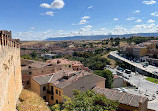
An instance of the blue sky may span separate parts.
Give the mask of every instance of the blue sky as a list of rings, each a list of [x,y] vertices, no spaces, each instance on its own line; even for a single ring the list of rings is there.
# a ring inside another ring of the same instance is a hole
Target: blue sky
[[[121,34],[140,33],[157,32],[158,26],[157,19],[158,21],[158,2],[155,0],[0,0],[1,4],[0,11],[1,9],[0,22],[0,29],[5,30],[11,30],[13,34],[13,38],[18,38],[22,40],[43,40],[50,37],[63,37],[67,36],[90,35],[96,35]]]

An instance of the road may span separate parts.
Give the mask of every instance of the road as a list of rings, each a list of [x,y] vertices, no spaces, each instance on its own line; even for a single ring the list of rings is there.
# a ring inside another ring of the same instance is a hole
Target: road
[[[114,51],[110,52],[110,54],[111,55],[116,58],[127,63],[132,65],[133,66],[145,71],[146,72],[151,73],[158,72],[158,67],[157,67],[150,65],[146,66],[148,67],[143,67],[141,63],[139,63],[133,62],[125,58],[120,56],[117,51]]]

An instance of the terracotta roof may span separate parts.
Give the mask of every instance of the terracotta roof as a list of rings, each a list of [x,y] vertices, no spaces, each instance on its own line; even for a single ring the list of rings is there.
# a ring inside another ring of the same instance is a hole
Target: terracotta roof
[[[95,81],[94,80],[98,81],[101,77],[102,79],[102,77],[96,75],[85,71],[72,71],[67,70],[63,71],[59,71],[55,73],[46,75],[36,76],[32,77],[35,81],[41,85],[44,84],[51,83],[55,85],[53,86],[55,86],[62,89],[63,88],[64,88],[69,85],[72,84],[77,81],[81,79],[83,79],[85,81],[91,80]],[[76,83],[78,84],[79,87],[81,83],[80,82]],[[64,78],[67,77],[69,78]]]
[[[142,102],[143,103],[148,100],[148,98],[140,96],[127,93],[120,92],[116,90],[107,89],[95,87],[93,90],[100,94],[101,94],[105,95],[107,99],[112,100],[118,101],[120,103],[136,107],[139,107],[139,103]]]

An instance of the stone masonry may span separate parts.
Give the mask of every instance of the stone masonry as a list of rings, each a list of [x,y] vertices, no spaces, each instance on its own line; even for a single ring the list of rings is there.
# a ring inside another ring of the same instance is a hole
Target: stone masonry
[[[11,36],[11,32],[5,31],[1,31],[0,29],[0,111],[15,111],[16,109],[16,104],[17,102],[22,89],[22,85],[21,70],[20,55],[19,40],[12,39]]]

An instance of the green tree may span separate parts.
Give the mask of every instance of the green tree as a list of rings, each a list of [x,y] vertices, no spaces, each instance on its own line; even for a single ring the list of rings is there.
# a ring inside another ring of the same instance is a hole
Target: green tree
[[[112,72],[110,70],[106,70],[100,71],[102,70],[97,70],[93,72],[95,73],[93,74],[96,74],[102,77],[106,78],[105,85],[106,88],[112,88],[113,76]]]
[[[71,111],[116,111],[118,106],[118,103],[117,102],[106,99],[107,98],[103,95],[98,94],[93,91],[90,91],[90,90],[86,92],[81,93],[81,92],[76,90],[74,91],[73,92],[73,98],[71,99],[67,97],[66,96],[66,101],[63,106],[64,106],[64,110]]]
[[[112,88],[113,76],[112,72],[109,70],[103,70],[102,72],[104,76],[105,79],[106,77],[106,81],[105,84],[106,88]]]
[[[37,58],[37,53],[33,52],[30,54],[33,59]]]

